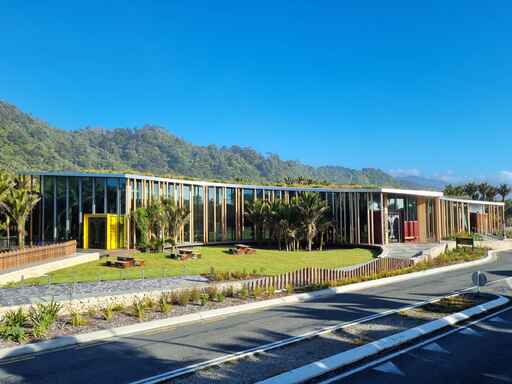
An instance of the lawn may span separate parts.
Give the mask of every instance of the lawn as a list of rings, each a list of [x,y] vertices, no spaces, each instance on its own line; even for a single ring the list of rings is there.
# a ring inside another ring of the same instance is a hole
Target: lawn
[[[210,246],[208,247],[197,247],[201,252],[202,258],[198,260],[176,261],[157,253],[145,253],[137,254],[136,259],[145,259],[144,278],[152,278],[165,276],[192,275],[207,273],[213,268],[217,271],[228,272],[243,272],[272,275],[293,271],[305,267],[315,267],[328,268],[343,267],[366,262],[374,258],[371,250],[361,248],[306,252],[307,251],[294,252],[260,249],[254,254],[237,256],[229,254],[226,246]],[[104,265],[105,260],[100,260],[56,271],[49,274],[52,283],[61,283],[77,281],[117,280],[122,279],[141,279],[142,268],[134,268],[122,270]],[[33,284],[48,284],[48,277],[29,279],[24,283]]]

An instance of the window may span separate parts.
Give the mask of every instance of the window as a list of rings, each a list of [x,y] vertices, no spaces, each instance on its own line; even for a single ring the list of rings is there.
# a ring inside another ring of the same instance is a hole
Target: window
[[[67,177],[56,177],[56,202],[57,206],[56,213],[56,221],[57,239],[60,241],[68,239],[68,233],[69,227],[67,221],[67,196],[66,187]]]
[[[54,195],[55,177],[51,176],[43,176],[43,208],[44,212],[43,227],[44,240],[50,242],[54,241]]]
[[[226,191],[226,234],[227,240],[231,240],[231,241],[235,240],[236,227],[236,223],[235,198],[235,188],[227,188]]]
[[[79,241],[80,237],[79,214],[80,216],[79,207],[79,177],[69,177],[68,182],[69,190],[68,194],[69,200],[69,204],[68,219],[70,223],[70,231],[69,238]]]
[[[191,189],[190,185],[183,185],[183,207],[190,209],[190,199]],[[183,241],[185,242],[189,242],[191,241],[190,236],[190,219],[184,224],[184,237]]]
[[[215,191],[215,187],[208,187],[208,241],[215,241]]]
[[[204,222],[203,217],[204,211],[203,207],[204,201],[204,190],[202,186],[194,186],[193,205],[194,227],[194,242],[204,242],[204,235],[203,231],[204,227],[203,228]]]
[[[246,208],[250,203],[254,201],[254,190],[252,189],[244,189],[243,191],[244,211],[243,222],[244,224],[242,238],[245,240],[250,240],[254,239],[254,234],[253,225],[250,221],[245,214],[245,212],[247,212]]]
[[[215,222],[216,230],[216,240],[218,241],[222,241],[223,239],[223,208],[222,210],[224,198],[223,188],[221,187],[217,187],[216,190],[216,224]]]
[[[118,189],[119,180],[116,178],[108,178],[107,181],[107,213],[111,213],[114,214],[118,213],[117,211]]]
[[[95,178],[95,195],[94,193],[95,198],[94,202],[95,206],[95,211],[94,213],[98,214],[105,213],[105,179],[103,178]]]

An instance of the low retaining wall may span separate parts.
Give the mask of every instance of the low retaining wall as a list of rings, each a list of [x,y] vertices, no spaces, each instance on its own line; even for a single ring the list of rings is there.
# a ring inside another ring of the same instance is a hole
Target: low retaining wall
[[[76,240],[66,242],[52,245],[29,247],[0,253],[0,272],[24,267],[28,265],[50,261],[73,255],[76,251]]]
[[[76,253],[75,256],[67,257],[61,259],[27,267],[25,268],[6,273],[0,274],[0,286],[10,283],[18,282],[24,279],[39,277],[51,272],[61,269],[66,268],[85,263],[98,260],[100,256],[96,251],[95,253]]]

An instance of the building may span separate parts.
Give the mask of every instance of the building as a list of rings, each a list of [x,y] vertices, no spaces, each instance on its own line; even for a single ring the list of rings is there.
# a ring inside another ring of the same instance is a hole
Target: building
[[[355,189],[320,189],[249,185],[193,181],[127,174],[107,174],[64,172],[31,173],[34,188],[42,194],[41,202],[33,213],[29,231],[29,239],[35,243],[43,243],[75,239],[82,248],[133,248],[137,240],[137,233],[129,214],[152,199],[173,198],[179,205],[190,207],[190,221],[182,228],[179,241],[185,244],[202,244],[250,241],[254,238],[254,230],[244,217],[244,207],[251,199],[281,199],[288,201],[302,191],[314,191],[327,201],[337,228],[330,235],[329,242],[340,244],[385,244],[395,242],[433,242],[463,232],[501,235],[504,231],[504,203],[473,201],[443,197],[442,192],[409,190],[389,188]]]

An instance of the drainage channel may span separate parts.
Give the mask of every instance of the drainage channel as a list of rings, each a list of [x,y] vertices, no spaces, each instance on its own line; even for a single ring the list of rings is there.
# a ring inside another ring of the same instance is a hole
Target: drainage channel
[[[227,354],[214,359],[187,366],[130,383],[133,384],[154,384],[172,381],[180,382],[182,377],[186,383],[190,381],[190,375],[203,371],[212,371],[208,368],[218,369],[221,366],[227,366],[227,363],[233,363],[244,359],[257,358],[257,355],[265,355],[273,351],[286,347],[291,347],[299,343],[312,340],[316,338],[325,337],[330,334],[339,333],[351,327],[372,322],[391,316],[413,310],[420,307],[439,302],[446,299],[453,298],[462,294],[475,290],[477,286],[473,286],[464,289],[455,291],[447,295],[430,299],[396,309],[388,310],[353,321],[339,323],[335,325],[312,331],[296,336],[231,354]]]

